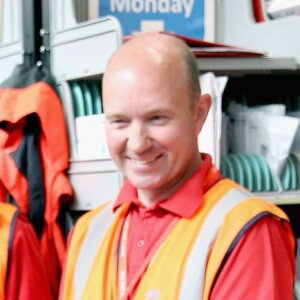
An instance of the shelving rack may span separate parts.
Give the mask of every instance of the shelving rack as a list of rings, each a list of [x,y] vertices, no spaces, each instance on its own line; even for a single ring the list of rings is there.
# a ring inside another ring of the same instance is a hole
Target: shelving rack
[[[286,74],[288,77],[289,73],[294,75],[300,73],[299,65],[294,57],[261,57],[255,58],[251,57],[235,58],[228,57],[224,58],[220,57],[214,57],[212,58],[197,58],[198,66],[200,74],[207,72],[213,72],[217,75],[223,75],[237,77],[247,75],[261,74],[267,76],[271,74]],[[295,191],[281,192],[274,192],[256,193],[257,196],[274,203],[278,205],[296,205],[300,204],[300,189]]]
[[[17,65],[26,64],[28,67],[34,64],[35,56],[34,47],[35,49],[34,32],[35,28],[33,12],[34,12],[33,5],[33,0],[2,0],[2,20],[0,46],[0,82],[2,82],[10,76]]]
[[[269,56],[273,58],[294,58],[299,68],[300,63],[300,40],[298,37],[300,33],[300,16],[294,15],[284,18],[269,20],[262,22],[256,22],[254,16],[253,5],[253,1],[247,1],[233,0],[229,1],[223,0],[216,1],[216,27],[216,40],[221,43],[239,46],[268,52]]]
[[[88,160],[79,158],[76,146],[76,132],[74,116],[72,108],[70,91],[67,87],[69,81],[85,79],[85,80],[96,79],[100,82],[108,61],[111,56],[122,43],[122,29],[117,19],[112,16],[77,23],[71,1],[62,2],[58,0],[42,0],[42,28],[40,32],[43,44],[41,48],[43,63],[48,65],[54,77],[64,106],[70,142],[70,164],[69,175],[77,196],[73,209],[83,210],[93,208],[100,201],[114,198],[124,179],[110,159],[98,159]],[[268,51],[269,44],[263,44],[263,37],[266,33],[275,31],[270,24],[254,24],[249,13],[249,1],[234,0],[230,2],[222,0],[215,2],[216,18],[224,24],[224,28],[216,27],[216,38],[219,42],[251,48],[254,44],[245,42],[237,30],[246,30],[245,40],[249,41],[249,36],[253,37],[254,27],[256,34],[261,27],[264,34],[257,35],[258,43],[254,46],[269,52],[268,57],[252,58],[217,58],[198,58],[199,73],[212,72],[218,75],[237,76],[256,74],[269,74],[278,73],[293,74],[300,73],[298,55],[293,55],[295,51],[294,47],[298,46],[298,42],[291,43],[292,50],[283,53],[277,46],[276,51]],[[0,82],[10,75],[14,66],[25,61],[34,62],[34,40],[33,7],[33,0],[23,0],[19,6],[17,0],[2,0],[6,4],[4,13],[10,26],[2,37],[3,42],[0,46],[0,68],[7,71],[0,74]],[[300,204],[300,191],[293,192],[257,194],[279,205]],[[284,27],[300,24],[295,16],[287,20],[277,20],[273,23],[275,28],[284,23]],[[241,27],[234,29],[234,23],[244,17]],[[91,193],[94,177],[98,183],[97,188]],[[225,19],[226,14],[235,15],[234,19]],[[22,19],[22,10],[28,17]],[[242,14],[236,14],[237,6]],[[235,5],[235,9],[230,12],[230,8]],[[87,180],[91,175],[93,180]]]
[[[99,21],[85,22],[72,28],[61,29],[53,34],[51,38],[51,69],[56,78],[58,86],[66,85],[66,81],[80,79],[99,78],[100,85],[100,78],[104,71],[109,57],[115,49],[121,45],[122,41],[121,31],[117,30],[115,42],[108,52],[106,48],[108,44],[105,35],[111,34],[111,30],[107,30],[105,26],[96,30],[95,28],[88,34],[90,26],[100,26]],[[94,207],[96,203],[95,195],[100,195],[98,202],[102,199],[111,199],[116,195],[118,190],[122,183],[122,176],[110,160],[81,160],[78,156],[76,149],[76,144],[74,119],[69,104],[66,108],[66,117],[68,125],[72,151],[71,155],[69,175],[74,187],[78,194],[78,196],[73,209],[88,209]],[[255,74],[259,73],[266,74],[286,72],[298,72],[298,66],[295,58],[289,57],[263,57],[259,58],[198,58],[199,73],[210,71],[220,74],[239,76],[247,74]],[[84,60],[77,64],[77,58],[81,55],[75,51],[71,57],[67,57],[71,50],[75,47],[82,52],[88,49],[95,32],[101,32],[99,47],[106,55],[100,55],[97,51],[89,57],[85,56]],[[300,197],[298,191],[291,193],[275,193],[259,195],[264,197],[267,200],[279,204],[290,204],[300,203]],[[100,184],[98,189],[94,192],[94,196],[90,194],[92,183],[85,180],[88,176],[86,172],[87,168],[90,175],[93,171],[99,174],[98,182],[104,182],[105,188],[110,187],[113,192],[107,195]],[[64,104],[68,93],[65,89],[61,93]],[[95,62],[102,56],[100,64],[93,70]],[[66,66],[57,58],[66,58]],[[105,177],[108,173],[116,175],[110,178],[110,174],[106,179]],[[60,23],[70,24],[70,22],[61,22]],[[100,46],[103,43],[105,47]]]
[[[108,159],[84,159],[79,157],[77,147],[75,118],[70,87],[69,82],[77,80],[99,80],[99,85],[107,64],[111,56],[122,43],[122,30],[119,22],[115,17],[110,16],[77,23],[71,1],[64,1],[56,0],[44,5],[44,10],[50,11],[49,27],[47,31],[49,32],[49,46],[50,68],[55,79],[58,91],[61,97],[65,113],[70,143],[70,166],[68,172],[70,181],[74,189],[75,195],[75,202],[71,209],[75,211],[86,211],[94,208],[104,201],[111,200],[115,198],[123,180],[122,176],[112,161]]]
[[[212,58],[198,58],[198,66],[201,73],[211,71],[221,75],[240,74],[254,74],[261,73],[268,74],[276,72],[300,72],[295,58],[281,57],[272,57],[246,58],[248,57],[240,58],[231,58],[229,57],[225,58],[216,57]]]

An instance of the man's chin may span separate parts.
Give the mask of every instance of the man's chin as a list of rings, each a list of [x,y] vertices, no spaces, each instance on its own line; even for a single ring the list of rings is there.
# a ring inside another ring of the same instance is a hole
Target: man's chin
[[[154,189],[158,187],[158,185],[157,181],[151,180],[151,178],[145,178],[147,177],[141,178],[141,176],[138,176],[138,179],[135,175],[135,177],[127,177],[127,178],[136,189],[146,190],[150,190]]]

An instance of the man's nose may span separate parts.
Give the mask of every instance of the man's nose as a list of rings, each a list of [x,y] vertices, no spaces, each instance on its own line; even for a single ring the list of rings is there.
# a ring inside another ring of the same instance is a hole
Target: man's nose
[[[148,149],[151,145],[151,140],[149,136],[148,128],[147,128],[146,124],[145,124],[141,122],[132,122],[129,129],[127,144],[128,149],[129,149],[137,153],[141,153]]]

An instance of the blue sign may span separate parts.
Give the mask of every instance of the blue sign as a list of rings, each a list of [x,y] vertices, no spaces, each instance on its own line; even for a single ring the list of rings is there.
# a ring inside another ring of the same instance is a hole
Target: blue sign
[[[120,21],[124,35],[130,35],[151,30],[158,30],[172,32],[200,39],[204,39],[204,31],[205,27],[204,23],[204,0],[100,0],[100,16],[113,15]]]

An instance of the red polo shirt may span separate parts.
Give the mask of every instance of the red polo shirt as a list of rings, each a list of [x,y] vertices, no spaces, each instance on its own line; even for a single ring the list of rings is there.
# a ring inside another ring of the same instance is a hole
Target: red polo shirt
[[[288,240],[284,225],[270,217],[264,217],[253,225],[241,239],[225,264],[214,286],[210,299],[241,299],[246,300],[293,299],[293,282],[295,274],[295,257]],[[147,255],[172,220],[177,217],[190,219],[202,204],[204,192],[222,177],[218,172],[208,175],[212,164],[210,155],[204,155],[202,164],[189,180],[184,183],[180,189],[169,198],[159,202],[148,208],[144,207],[137,197],[137,191],[127,180],[117,198],[114,209],[126,202],[131,201],[131,215],[128,239],[127,261],[128,275],[128,282],[130,282]]]

